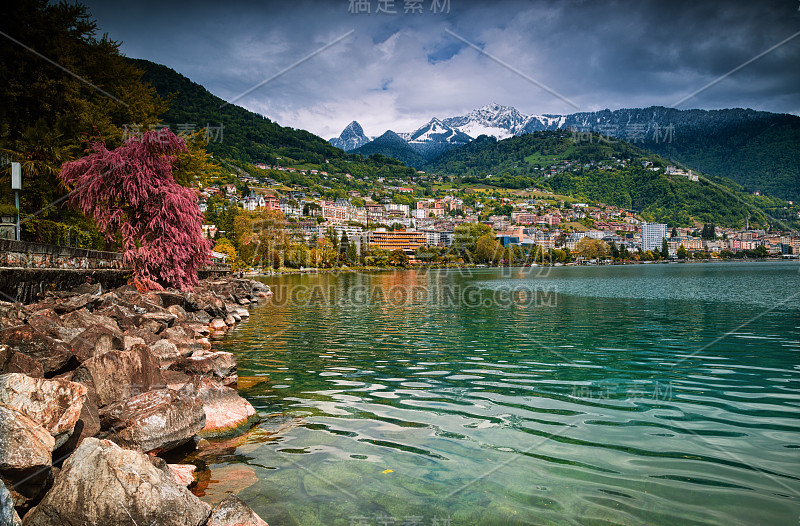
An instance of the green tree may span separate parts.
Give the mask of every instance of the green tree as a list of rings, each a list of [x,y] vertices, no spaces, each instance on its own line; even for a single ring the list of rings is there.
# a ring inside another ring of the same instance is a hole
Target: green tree
[[[668,243],[666,239],[662,239],[662,245],[660,254],[661,258],[666,259],[670,258],[669,257],[669,250]]]
[[[683,244],[681,244],[677,250],[677,255],[678,259],[686,259],[688,253]]]

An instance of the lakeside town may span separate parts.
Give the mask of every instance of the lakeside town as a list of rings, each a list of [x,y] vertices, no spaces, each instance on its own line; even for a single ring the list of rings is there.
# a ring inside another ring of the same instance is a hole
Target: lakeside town
[[[797,258],[800,253],[800,232],[750,227],[732,228],[708,223],[689,228],[644,220],[638,212],[596,202],[589,203],[536,188],[511,191],[484,186],[477,188],[439,188],[436,197],[419,196],[421,185],[443,183],[443,177],[419,172],[414,181],[377,179],[374,191],[345,190],[319,186],[287,185],[269,177],[231,173],[234,182],[210,184],[200,190],[200,209],[210,218],[217,209],[232,208],[257,218],[259,213],[270,213],[269,228],[280,229],[281,247],[278,267],[299,267],[385,263],[393,252],[405,255],[400,260],[411,265],[430,263],[440,264],[491,263],[517,264],[531,261],[588,264],[596,262],[750,258]],[[254,167],[266,174],[268,170],[329,178],[329,173],[258,163]],[[334,247],[332,259],[314,258],[308,250],[327,242]],[[494,242],[477,257],[474,226],[480,226],[479,235],[488,235]],[[204,235],[212,239],[224,239],[227,232],[214,223],[203,224]],[[663,171],[697,182],[697,175],[668,165]],[[223,262],[237,257],[229,249],[214,256]],[[255,257],[239,267],[254,267],[260,258]],[[464,244],[471,241],[473,250],[465,256]],[[299,247],[300,258],[288,256]]]

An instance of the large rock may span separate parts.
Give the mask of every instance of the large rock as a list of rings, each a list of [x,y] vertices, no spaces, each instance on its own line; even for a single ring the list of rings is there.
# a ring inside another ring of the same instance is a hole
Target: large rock
[[[43,375],[48,378],[73,369],[80,363],[64,342],[52,338],[30,326],[22,326],[7,329],[0,331],[0,341],[40,363],[43,368]]]
[[[87,438],[65,463],[52,488],[38,505],[25,516],[25,526],[51,526],[118,525],[199,526],[205,524],[210,514],[210,506],[202,502],[187,489],[174,483],[168,474],[152,465],[146,454],[124,449],[110,441]]]
[[[116,328],[111,328],[105,325],[93,324],[80,333],[69,342],[72,351],[79,361],[83,362],[94,357],[108,352],[112,350],[124,350],[123,333]]]
[[[196,469],[196,466],[189,464],[167,464],[168,468],[172,476],[172,479],[176,484],[187,487],[191,486],[195,482],[194,473]]]
[[[87,360],[73,373],[72,380],[78,382],[83,383],[92,388],[97,394],[98,408],[102,409],[106,406],[124,401],[143,392],[164,387],[165,383],[160,371],[158,360],[147,347],[140,345],[134,345],[130,351],[122,351],[114,350]]]
[[[253,425],[258,419],[257,413],[251,404],[243,398],[233,389],[224,386],[210,378],[195,377],[181,388],[181,393],[202,401],[205,418],[205,426],[198,434],[205,438],[229,436],[245,431]]]
[[[43,377],[43,368],[41,363],[5,345],[0,344],[0,374],[13,373],[22,373],[32,377],[40,378]]]
[[[57,300],[52,308],[59,314],[68,313],[84,308],[98,300],[98,296],[91,294],[78,294],[73,296]]]
[[[55,442],[51,434],[44,429],[37,423],[19,411],[4,405],[0,405],[0,461],[0,472],[6,477],[21,478],[38,471],[49,471],[52,461],[51,457]]]
[[[171,369],[185,372],[185,374],[212,377],[218,380],[225,385],[235,385],[237,381],[237,366],[234,356],[230,353],[222,351],[215,352],[204,352],[188,357],[177,360],[170,368]]]
[[[166,339],[162,339],[149,346],[152,352],[158,360],[160,365],[165,368],[170,366],[183,356],[175,344]]]
[[[12,373],[0,376],[0,404],[13,408],[30,418],[47,431],[54,437],[56,448],[64,444],[71,435],[80,416],[87,394],[87,387],[78,383],[59,379],[49,380],[32,378],[20,373]]]
[[[100,325],[105,327],[111,332],[119,333],[119,328],[116,320],[110,317],[92,313],[85,309],[81,309],[69,313],[61,317],[61,322],[67,327],[85,330],[93,325]]]
[[[27,319],[27,324],[37,330],[53,338],[68,341],[73,338],[83,330],[64,326],[59,318],[52,309],[43,309],[32,315]]]
[[[21,526],[22,523],[14,507],[14,504],[12,500],[11,495],[1,480],[0,481],[0,526]]]
[[[162,305],[167,308],[171,306],[183,306],[186,301],[185,295],[179,292],[171,290],[165,290],[154,293],[160,297]]]
[[[205,426],[205,415],[202,402],[198,399],[188,397],[168,389],[161,389],[143,393],[110,408],[105,415],[114,422],[112,430],[107,437],[124,447],[158,452],[170,450],[187,442]]]
[[[268,526],[268,524],[264,521],[245,503],[241,499],[234,495],[229,495],[214,508],[210,518],[206,526]]]

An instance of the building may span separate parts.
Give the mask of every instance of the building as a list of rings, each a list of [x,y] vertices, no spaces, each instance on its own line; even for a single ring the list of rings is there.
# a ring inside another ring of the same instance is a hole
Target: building
[[[652,250],[661,250],[663,242],[663,240],[667,238],[667,225],[660,223],[652,223],[642,222],[642,251]]]
[[[392,251],[399,249],[404,251],[407,255],[413,255],[418,247],[425,245],[427,242],[427,233],[418,231],[406,231],[402,230],[392,231],[388,231],[384,229],[378,229],[369,234],[369,244],[377,246],[382,249]]]

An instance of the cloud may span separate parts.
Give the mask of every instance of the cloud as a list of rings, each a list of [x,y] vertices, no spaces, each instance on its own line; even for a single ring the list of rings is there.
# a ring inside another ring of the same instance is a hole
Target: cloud
[[[798,3],[787,0],[706,2],[617,0],[612,2],[564,1],[484,1],[450,0],[450,14],[430,12],[431,0],[423,0],[424,13],[402,15],[404,0],[394,2],[398,15],[375,14],[378,0],[370,0],[372,14],[348,14],[349,0],[329,0],[290,2],[197,2],[187,6],[149,0],[119,4],[100,0],[87,2],[101,29],[122,42],[125,54],[167,64],[228,101],[351,30],[354,34],[236,102],[286,125],[306,129],[327,138],[337,135],[348,122],[358,119],[368,135],[380,135],[384,130],[410,131],[435,116],[446,118],[492,102],[515,106],[524,113],[572,113],[575,108],[444,32],[447,28],[492,55],[580,105],[582,110],[671,104],[800,30]],[[685,108],[747,107],[778,112],[800,113],[800,67],[800,36],[681,105]]]

